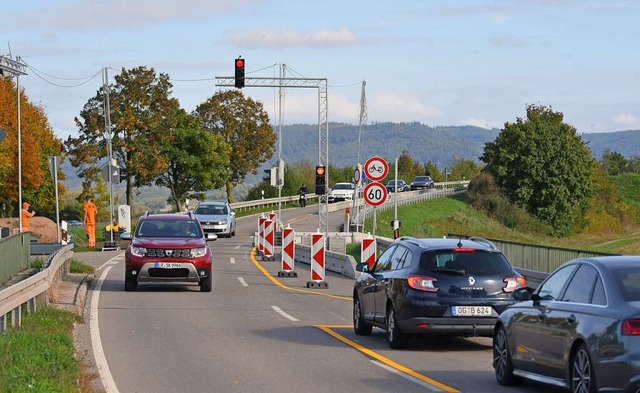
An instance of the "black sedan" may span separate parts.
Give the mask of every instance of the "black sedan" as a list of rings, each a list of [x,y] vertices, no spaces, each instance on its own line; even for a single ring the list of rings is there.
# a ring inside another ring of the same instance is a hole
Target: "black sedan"
[[[519,384],[528,379],[568,388],[577,393],[605,392],[640,392],[640,256],[614,256],[571,260],[555,271],[534,291],[529,288],[517,289],[512,296],[520,302],[507,308],[496,322],[493,343],[493,364],[497,381],[502,385]]]
[[[355,282],[353,294],[353,314],[354,330],[357,335],[371,335],[373,326],[386,329],[390,348],[404,348],[407,344],[411,334],[451,335],[467,337],[472,336],[492,336],[494,324],[499,314],[509,305],[515,302],[510,293],[518,288],[526,285],[525,279],[513,269],[502,253],[491,243],[484,239],[419,239],[408,237],[400,237],[385,250],[371,267],[365,263],[357,264],[356,269],[362,273]]]

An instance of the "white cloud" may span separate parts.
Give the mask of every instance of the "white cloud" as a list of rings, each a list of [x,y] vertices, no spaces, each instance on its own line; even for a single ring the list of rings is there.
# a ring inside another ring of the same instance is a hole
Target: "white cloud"
[[[622,126],[640,126],[640,122],[637,117],[636,118],[633,114],[625,113],[620,113],[620,114],[613,115],[612,120],[615,125]]]
[[[484,128],[488,129],[495,128],[503,128],[503,123],[496,121],[490,121],[485,119],[481,119],[472,117],[468,117],[470,118],[463,119],[457,124],[462,125],[467,125]]]
[[[303,47],[341,46],[358,44],[361,40],[356,34],[346,27],[335,29],[322,29],[311,33],[291,30],[283,31],[279,31],[272,29],[259,29],[247,32],[244,34],[232,34],[228,35],[226,41],[229,41],[232,45],[248,48],[280,48]]]
[[[409,122],[414,121],[429,124],[436,124],[436,118],[441,117],[442,113],[437,107],[424,104],[419,97],[395,92],[383,91],[379,92],[372,96],[367,94],[368,106],[368,114],[369,121]]]

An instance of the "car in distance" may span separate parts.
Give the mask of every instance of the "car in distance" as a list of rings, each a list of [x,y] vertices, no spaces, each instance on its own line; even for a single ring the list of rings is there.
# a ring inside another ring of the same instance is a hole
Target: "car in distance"
[[[490,241],[481,238],[453,239],[401,237],[397,239],[382,253],[371,267],[364,263],[356,264],[356,270],[362,272],[355,282],[353,290],[353,318],[354,330],[357,335],[371,335],[373,326],[386,330],[390,348],[405,348],[411,334],[451,335],[464,337],[479,336],[491,337],[499,314],[516,300],[510,295],[514,290],[526,285],[526,279],[515,271],[502,253]]]
[[[564,264],[547,277],[536,289],[522,288],[512,292],[518,302],[506,309],[500,316],[495,325],[493,344],[493,364],[497,381],[502,385],[520,384],[527,379],[567,388],[574,392],[640,392],[640,256],[610,256],[575,259]]]
[[[353,200],[355,193],[355,184],[346,182],[342,182],[340,183],[336,183],[331,189],[328,195],[328,201],[329,203],[341,201],[348,201]]]
[[[131,241],[125,252],[125,291],[135,291],[139,283],[160,282],[197,283],[203,292],[212,292],[212,252],[207,242],[218,239],[214,233],[205,235],[198,220],[192,213],[186,214],[150,214],[146,212],[140,218],[133,233],[127,232],[120,235],[121,239]]]
[[[412,191],[417,190],[423,189],[434,188],[435,184],[433,180],[430,176],[416,176],[413,180],[410,185],[410,188]]]
[[[401,192],[408,191],[410,188],[406,183],[404,180],[391,180],[387,183],[386,188],[388,192],[388,193],[392,193],[396,191],[396,187],[397,188],[397,192]]]
[[[193,212],[200,222],[205,233],[214,233],[219,236],[230,237],[235,236],[236,232],[236,221],[235,214],[227,202],[201,202],[196,205]]]

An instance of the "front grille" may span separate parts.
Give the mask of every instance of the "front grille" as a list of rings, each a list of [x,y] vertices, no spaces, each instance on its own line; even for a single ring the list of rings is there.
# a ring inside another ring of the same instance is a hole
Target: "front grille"
[[[146,257],[169,258],[167,257],[174,258],[191,258],[191,249],[148,249]]]

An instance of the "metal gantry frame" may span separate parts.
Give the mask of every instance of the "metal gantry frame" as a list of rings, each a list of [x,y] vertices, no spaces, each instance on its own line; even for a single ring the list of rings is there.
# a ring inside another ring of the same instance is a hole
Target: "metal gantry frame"
[[[328,125],[328,101],[327,78],[321,78],[254,77],[244,77],[245,84],[244,87],[301,88],[316,88],[318,91],[318,165],[325,165],[327,179],[329,178],[328,137],[329,130]],[[327,238],[328,232],[328,199],[327,195],[328,189],[326,186],[324,195],[319,196],[318,219],[318,228]],[[224,87],[235,87],[235,77],[216,77],[217,82],[215,86]]]

